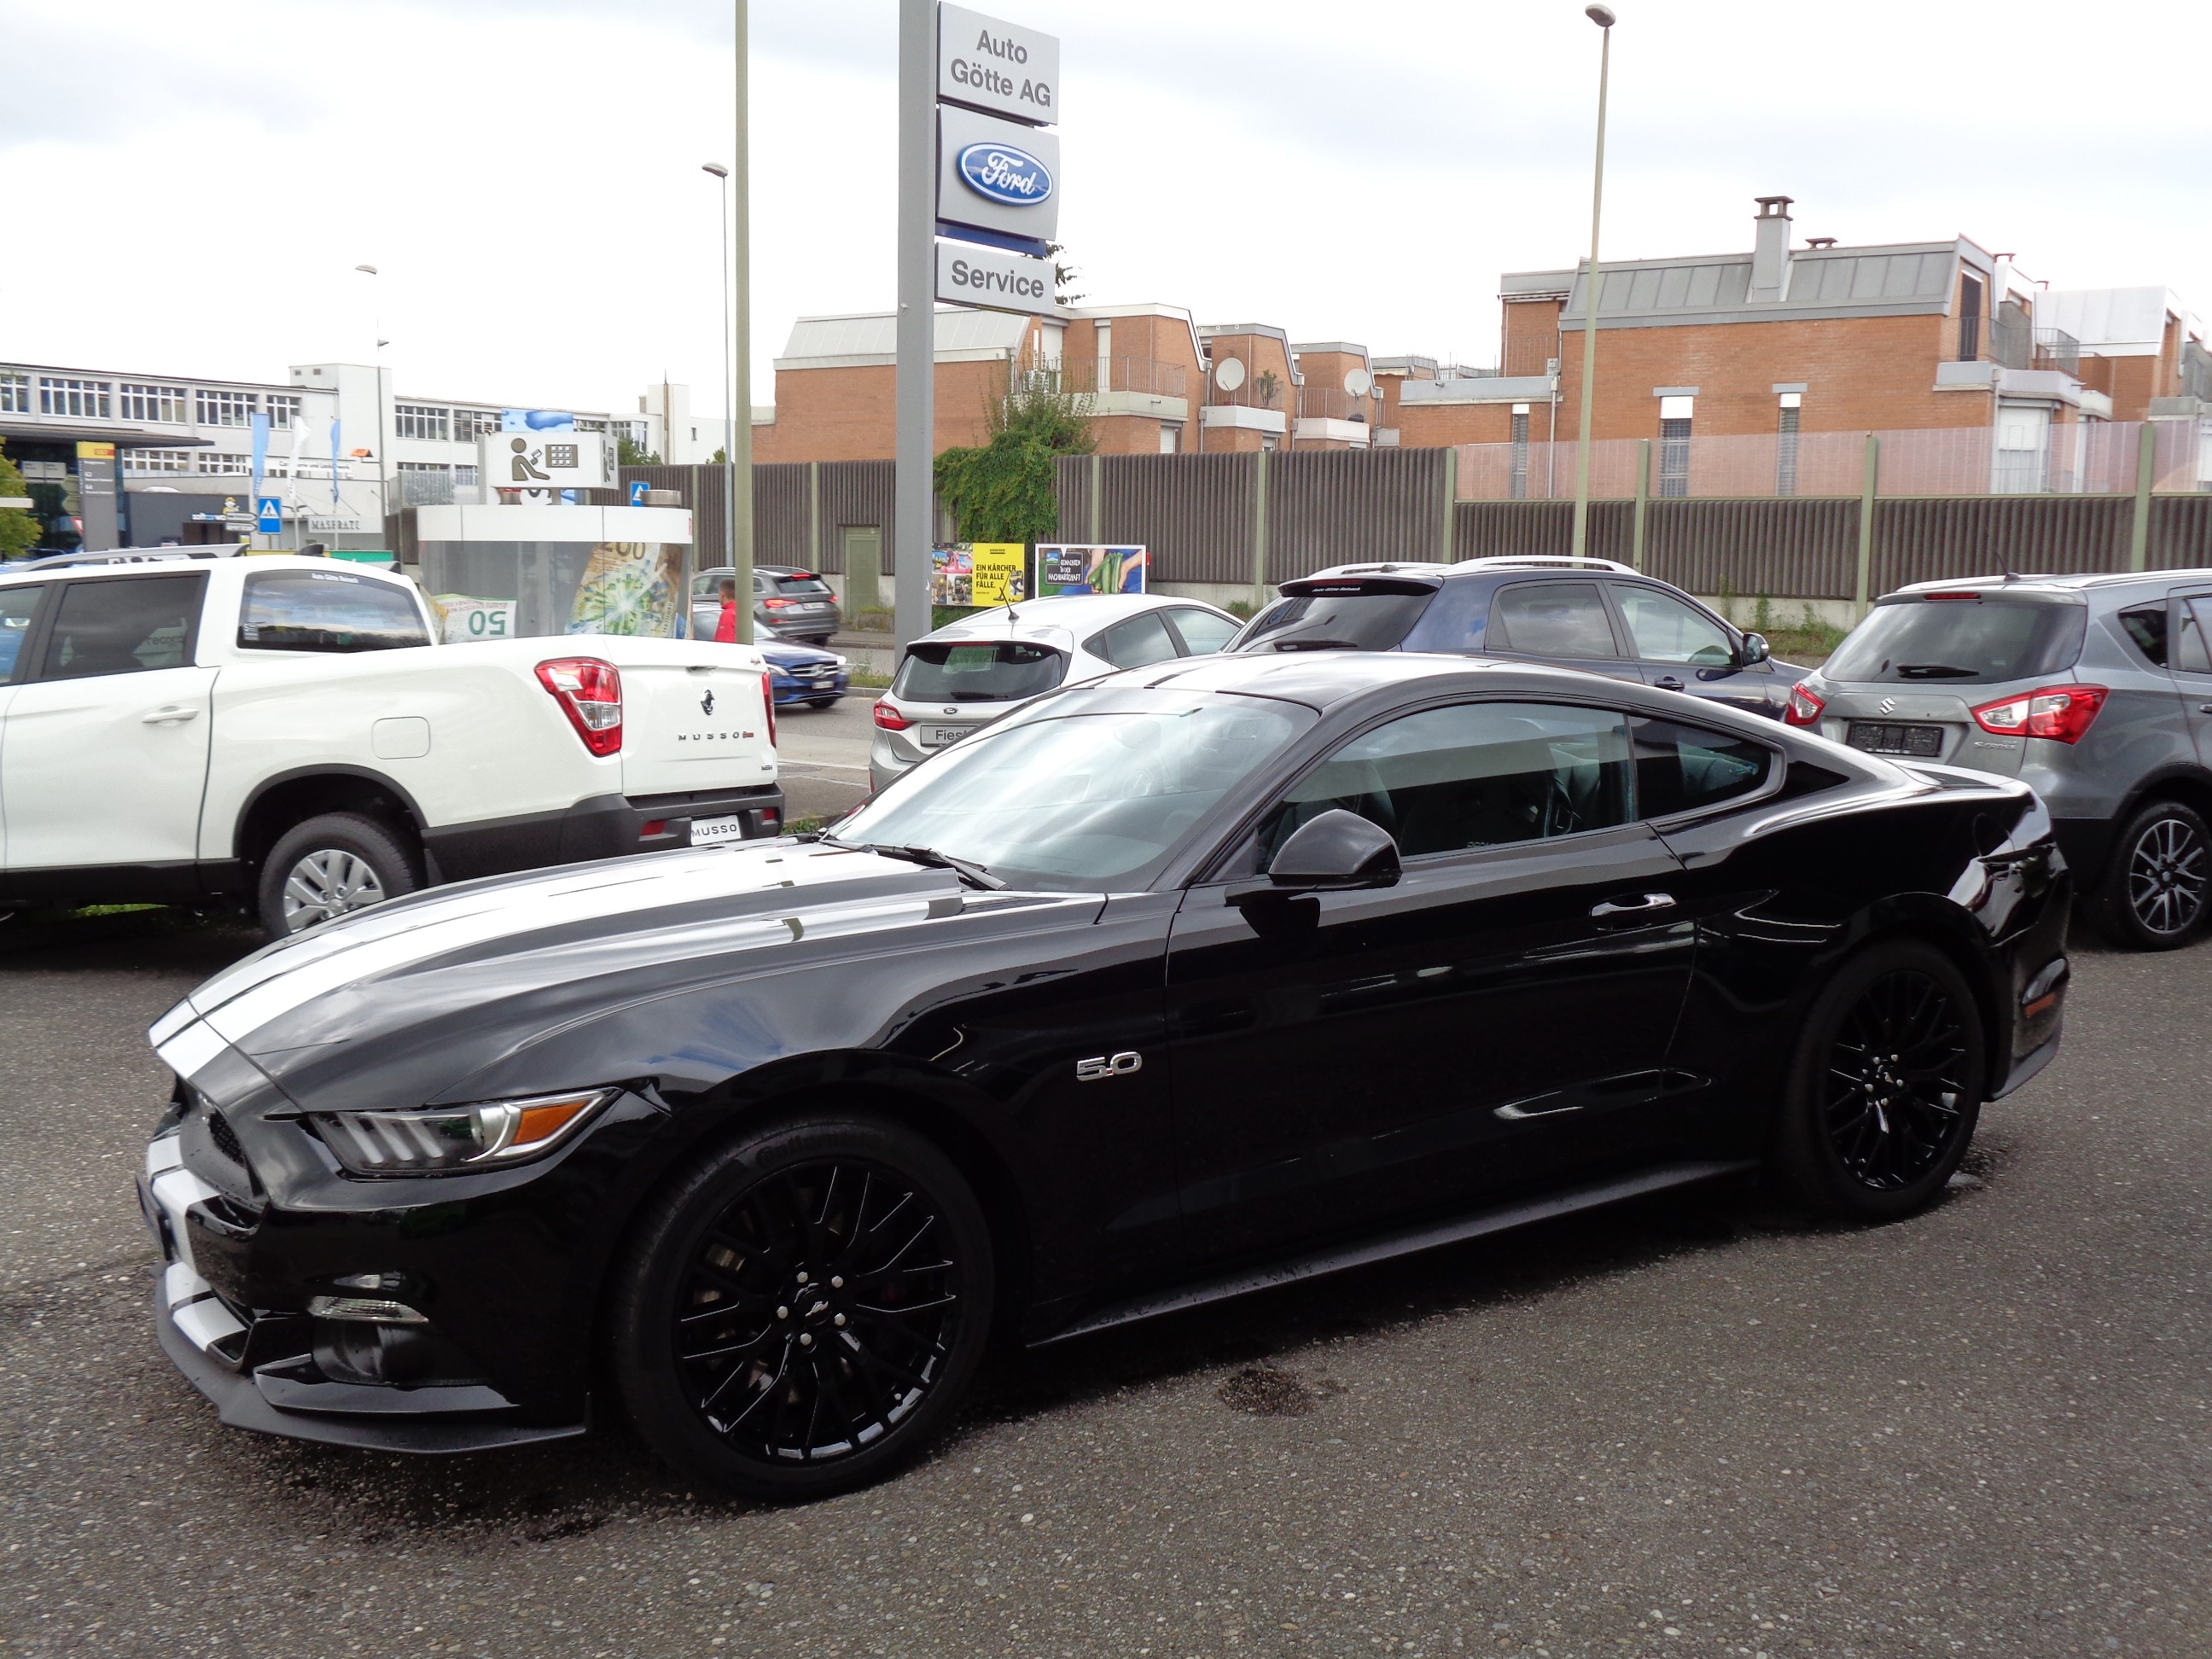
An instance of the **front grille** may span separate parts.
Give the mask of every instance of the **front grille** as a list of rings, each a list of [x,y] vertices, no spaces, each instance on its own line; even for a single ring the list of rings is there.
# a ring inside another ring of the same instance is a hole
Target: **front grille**
[[[242,1146],[233,1128],[221,1111],[210,1108],[207,1114],[208,1128],[210,1139],[217,1151],[234,1164],[245,1167],[246,1163]]]

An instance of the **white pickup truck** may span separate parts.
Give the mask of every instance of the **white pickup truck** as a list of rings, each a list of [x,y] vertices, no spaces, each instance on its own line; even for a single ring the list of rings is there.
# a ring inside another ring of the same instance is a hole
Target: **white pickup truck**
[[[427,884],[571,861],[778,833],[781,826],[773,714],[762,656],[745,645],[595,635],[441,645],[424,597],[404,577],[339,561],[290,556],[194,556],[169,551],[70,556],[0,573],[0,910],[56,903],[246,901],[276,937]]]

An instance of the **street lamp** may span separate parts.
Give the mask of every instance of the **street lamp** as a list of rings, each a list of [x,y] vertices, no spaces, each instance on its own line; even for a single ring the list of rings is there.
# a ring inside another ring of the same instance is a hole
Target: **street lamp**
[[[373,337],[374,341],[374,369],[377,389],[378,429],[375,449],[379,470],[380,520],[389,520],[390,509],[386,400],[380,351],[389,342],[381,337],[380,319],[373,307]],[[380,276],[378,266],[362,263],[354,269],[374,278]],[[332,459],[334,473],[338,461],[335,454]]]
[[[1593,181],[1592,228],[1584,293],[1585,309],[1575,495],[1571,552],[1577,558],[1586,554],[1589,474],[1599,297],[1599,252],[1610,37],[1617,15],[1605,4],[1586,6],[1585,14],[1601,31],[1601,65]]]
[[[737,563],[736,416],[732,331],[734,305],[732,293],[729,222],[731,169],[713,162],[702,164],[702,171],[718,179],[721,209],[722,284],[721,309],[726,438],[723,447],[724,475],[725,562],[734,569]],[[734,613],[738,640],[742,642],[751,642],[751,606],[749,592],[739,592]],[[673,455],[672,420],[664,405],[664,424],[668,429],[669,454]],[[684,614],[691,614],[687,596]],[[687,594],[690,577],[686,570]]]

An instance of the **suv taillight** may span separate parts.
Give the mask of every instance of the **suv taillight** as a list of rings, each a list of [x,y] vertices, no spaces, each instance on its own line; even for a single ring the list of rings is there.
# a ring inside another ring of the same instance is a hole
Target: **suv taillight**
[[[760,677],[767,738],[771,750],[776,746],[777,739],[775,708],[772,671],[764,670]]]
[[[2086,733],[2108,695],[2106,688],[2083,684],[2069,684],[2045,688],[1970,709],[1973,719],[1981,728],[1994,734],[2046,738],[2072,744]]]
[[[590,753],[604,757],[619,752],[622,743],[623,706],[619,672],[612,664],[597,659],[571,658],[542,661],[535,671],[541,683],[559,704]]]
[[[896,732],[908,729],[912,723],[890,703],[879,701],[873,707],[872,714],[874,724],[881,729]]]
[[[1810,692],[1802,683],[1792,689],[1784,710],[1784,720],[1789,726],[1808,727],[1816,726],[1825,708],[1825,700]]]

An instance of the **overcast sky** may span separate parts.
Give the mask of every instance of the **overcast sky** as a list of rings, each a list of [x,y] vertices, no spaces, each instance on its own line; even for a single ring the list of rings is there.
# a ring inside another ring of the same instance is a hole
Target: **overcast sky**
[[[583,409],[633,410],[640,387],[665,375],[695,385],[702,410],[721,407],[716,187],[698,165],[731,155],[731,7],[695,0],[0,0],[9,64],[0,127],[8,228],[0,266],[0,360],[273,380],[291,362],[366,358],[380,317],[402,392]],[[1599,35],[1572,0],[1007,0],[1007,14],[1063,37],[1063,235],[1092,302],[1170,301],[1207,321],[1263,321],[1311,338],[1481,362],[1495,358],[1498,272],[1572,264],[1584,244]],[[2212,103],[2202,93],[2212,15],[2197,0],[1973,6],[1942,0],[1814,5],[1747,0],[1621,0],[1615,40],[1604,252],[1617,258],[1748,248],[1753,195],[1794,195],[1797,233],[1867,243],[1969,236],[2055,287],[2162,283],[2212,312]],[[895,6],[890,0],[755,0],[752,27],[755,398],[772,398],[771,364],[797,315],[887,309],[893,300]]]

